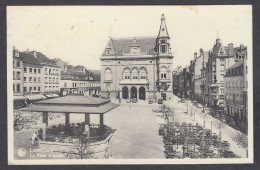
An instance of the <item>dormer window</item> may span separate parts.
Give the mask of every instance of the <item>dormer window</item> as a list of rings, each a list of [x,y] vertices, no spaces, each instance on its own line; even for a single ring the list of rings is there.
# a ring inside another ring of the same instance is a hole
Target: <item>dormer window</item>
[[[110,55],[111,54],[111,50],[110,49],[106,49],[106,55]]]

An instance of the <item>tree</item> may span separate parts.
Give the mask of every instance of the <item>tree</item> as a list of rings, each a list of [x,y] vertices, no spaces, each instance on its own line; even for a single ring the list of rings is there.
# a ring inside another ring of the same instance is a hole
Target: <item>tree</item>
[[[66,153],[66,157],[69,159],[91,159],[95,158],[94,155],[95,151],[94,153],[92,146],[91,148],[91,141],[82,133],[78,130],[75,130],[74,133],[77,136],[76,141],[73,145],[73,146],[68,149],[70,150]]]

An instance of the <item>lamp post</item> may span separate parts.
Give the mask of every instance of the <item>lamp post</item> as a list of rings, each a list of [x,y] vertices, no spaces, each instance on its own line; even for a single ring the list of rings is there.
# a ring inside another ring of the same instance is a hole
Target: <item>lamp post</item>
[[[177,150],[178,148],[178,141],[179,143],[178,139],[179,135],[178,137],[179,133],[179,129],[176,129],[177,139]]]

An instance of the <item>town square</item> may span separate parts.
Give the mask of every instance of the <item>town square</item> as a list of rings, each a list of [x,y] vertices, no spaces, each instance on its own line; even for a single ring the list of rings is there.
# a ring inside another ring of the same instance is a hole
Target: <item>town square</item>
[[[43,7],[10,7],[8,21],[10,26],[8,35],[10,40],[8,44],[10,69],[9,96],[12,104],[8,113],[9,119],[9,132],[12,148],[11,156],[14,161],[61,160],[139,160],[146,159],[170,161],[177,164],[179,160],[222,160],[250,162],[252,155],[252,111],[251,106],[252,69],[251,65],[252,57],[250,6],[219,6],[163,7],[143,7],[147,14],[142,14],[142,7],[136,7],[136,14],[133,7],[62,7]],[[31,24],[23,24],[19,18],[26,17],[31,19]],[[223,14],[216,13],[219,9],[223,10]],[[21,33],[28,28],[28,33]],[[17,23],[22,27],[16,28]],[[99,14],[98,9],[104,12]],[[71,11],[70,15],[66,10]]]

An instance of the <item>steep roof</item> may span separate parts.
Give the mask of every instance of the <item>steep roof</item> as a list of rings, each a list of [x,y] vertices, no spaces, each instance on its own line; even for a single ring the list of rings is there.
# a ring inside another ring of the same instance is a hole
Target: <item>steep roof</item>
[[[20,52],[19,55],[19,56],[22,60],[24,63],[33,64],[37,65],[41,65],[40,61],[31,54],[29,53],[24,53]]]
[[[133,38],[122,38],[118,39],[111,39],[108,44],[108,46],[112,47],[114,51],[115,52],[110,54],[112,55],[124,55],[124,53],[130,53],[130,45],[132,44],[133,40]],[[140,53],[151,54],[155,54],[155,50],[154,49],[156,45],[156,37],[137,37],[136,39],[136,43],[138,43],[140,47]],[[104,50],[103,56],[107,56],[106,55]]]
[[[164,14],[162,14],[161,21],[160,29],[158,34],[158,38],[166,37],[169,38],[169,37],[166,25],[165,18]]]
[[[232,70],[230,69],[236,68],[242,65],[243,65],[244,61],[243,63],[243,60],[241,60],[239,61],[232,66],[227,69],[228,70]]]

